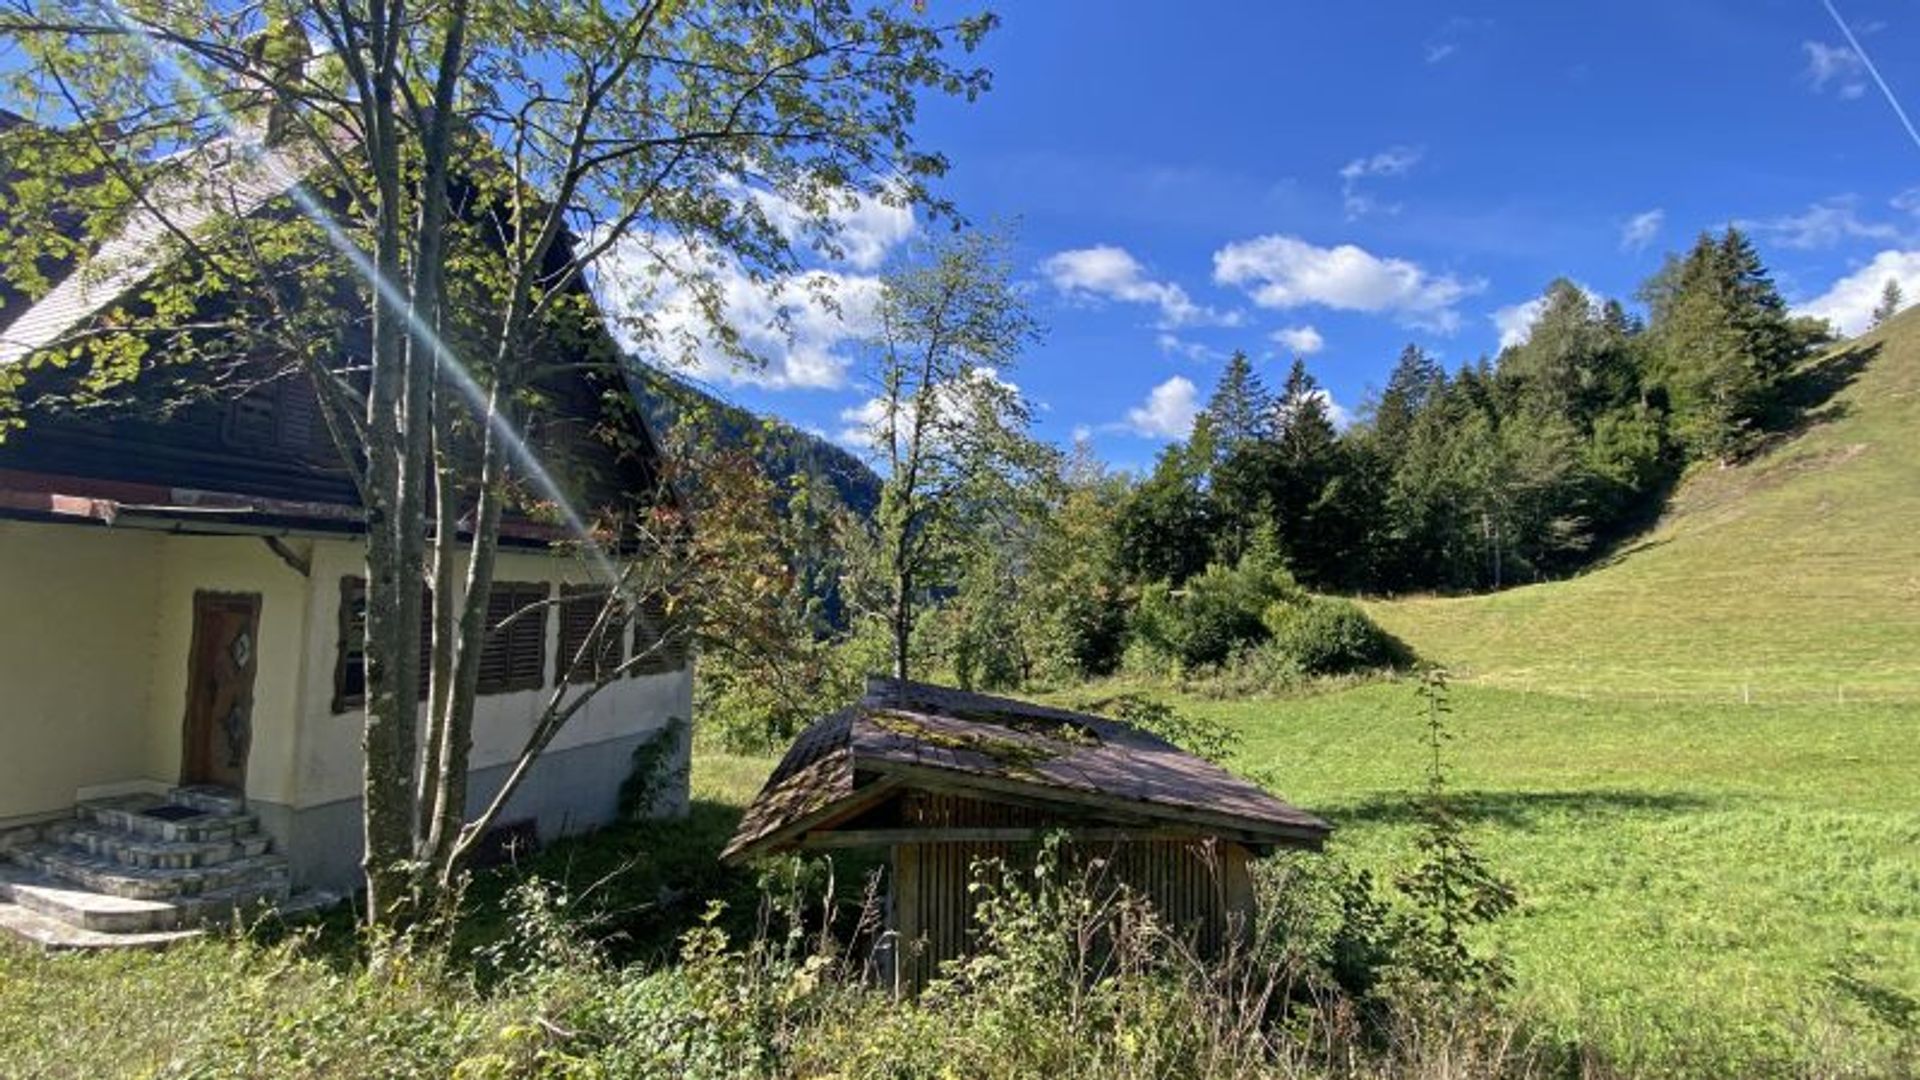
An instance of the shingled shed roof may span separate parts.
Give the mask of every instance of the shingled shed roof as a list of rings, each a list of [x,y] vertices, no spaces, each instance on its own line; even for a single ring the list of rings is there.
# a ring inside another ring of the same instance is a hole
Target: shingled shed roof
[[[921,683],[875,678],[860,703],[819,720],[795,741],[750,807],[722,857],[733,861],[795,848],[807,834],[851,820],[901,790],[928,785],[1070,809],[1078,818],[1122,827],[1179,828],[1230,835],[1260,846],[1318,846],[1332,829],[1326,822],[1286,803],[1215,765],[1135,727],[1103,717]]]

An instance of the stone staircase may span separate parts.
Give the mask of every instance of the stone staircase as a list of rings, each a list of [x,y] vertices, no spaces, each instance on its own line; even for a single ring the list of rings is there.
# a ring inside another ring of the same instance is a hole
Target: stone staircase
[[[239,796],[219,788],[185,787],[163,796],[142,794],[82,802],[71,819],[0,834],[0,928],[50,947],[77,948],[160,945],[199,933],[199,926],[270,907],[285,910],[291,897],[289,868]],[[299,907],[315,906],[316,897],[301,897]]]

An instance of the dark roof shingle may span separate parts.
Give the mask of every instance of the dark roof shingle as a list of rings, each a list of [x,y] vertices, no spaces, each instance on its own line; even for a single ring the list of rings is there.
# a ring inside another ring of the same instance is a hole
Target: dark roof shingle
[[[1109,718],[921,683],[874,678],[862,702],[818,721],[796,740],[747,811],[724,856],[734,858],[784,849],[839,804],[879,783],[945,774],[949,783],[1091,806],[1093,812],[1243,832],[1277,843],[1317,845],[1331,829],[1327,823],[1280,800],[1251,783],[1152,734]]]

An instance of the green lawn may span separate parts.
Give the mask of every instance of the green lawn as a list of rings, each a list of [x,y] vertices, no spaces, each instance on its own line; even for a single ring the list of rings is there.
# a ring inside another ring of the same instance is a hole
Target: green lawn
[[[1454,689],[1452,760],[1458,803],[1481,850],[1517,885],[1523,905],[1496,933],[1514,965],[1520,993],[1562,1033],[1598,1043],[1617,1059],[1644,1065],[1818,1058],[1893,1041],[1898,1025],[1920,1023],[1920,723],[1909,708],[1883,705],[1741,706],[1588,700],[1471,686]],[[1401,682],[1281,701],[1180,701],[1182,707],[1224,720],[1244,733],[1239,769],[1337,824],[1332,852],[1386,872],[1408,858],[1410,798],[1421,782],[1424,748],[1413,688]]]
[[[1920,1032],[1920,310],[1813,362],[1800,376],[1813,409],[1803,430],[1736,468],[1701,467],[1686,478],[1655,529],[1578,578],[1472,597],[1369,601],[1367,611],[1423,657],[1455,673],[1458,783],[1484,849],[1519,884],[1524,908],[1499,931],[1525,993],[1558,1023],[1636,1060],[1711,1062],[1715,1043],[1747,1055],[1844,1064],[1847,1047],[1888,1040],[1904,1024],[1912,1051]],[[1281,702],[1186,703],[1231,722],[1247,735],[1242,767],[1342,826],[1338,849],[1366,862],[1388,863],[1404,851],[1405,794],[1418,780],[1419,741],[1410,688],[1382,685]]]

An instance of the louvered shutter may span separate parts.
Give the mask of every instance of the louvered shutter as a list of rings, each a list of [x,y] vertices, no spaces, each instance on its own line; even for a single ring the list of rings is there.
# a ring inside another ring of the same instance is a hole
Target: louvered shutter
[[[665,597],[655,594],[640,600],[635,618],[635,633],[633,643],[633,655],[642,657],[631,670],[636,674],[660,674],[679,670],[687,666],[688,640],[684,622],[671,614]]]
[[[341,591],[332,712],[342,713],[364,707],[366,687],[365,646],[366,622],[366,581],[360,576],[343,576],[341,580]],[[427,699],[432,661],[432,618],[433,598],[431,590],[423,588],[419,658],[419,675],[418,698],[423,701]]]
[[[480,693],[495,693],[540,688],[545,680],[546,607],[524,610],[549,598],[546,583],[495,582],[489,597],[487,620],[490,630],[483,648],[479,677]],[[509,618],[524,611],[508,625],[502,626]]]
[[[605,587],[590,585],[563,585],[561,589],[561,616],[559,644],[555,659],[556,672],[567,669],[569,682],[582,683],[591,682],[611,676],[619,667],[623,655],[625,619],[617,612],[608,617],[591,656],[577,666],[573,663],[592,634],[610,595]]]

